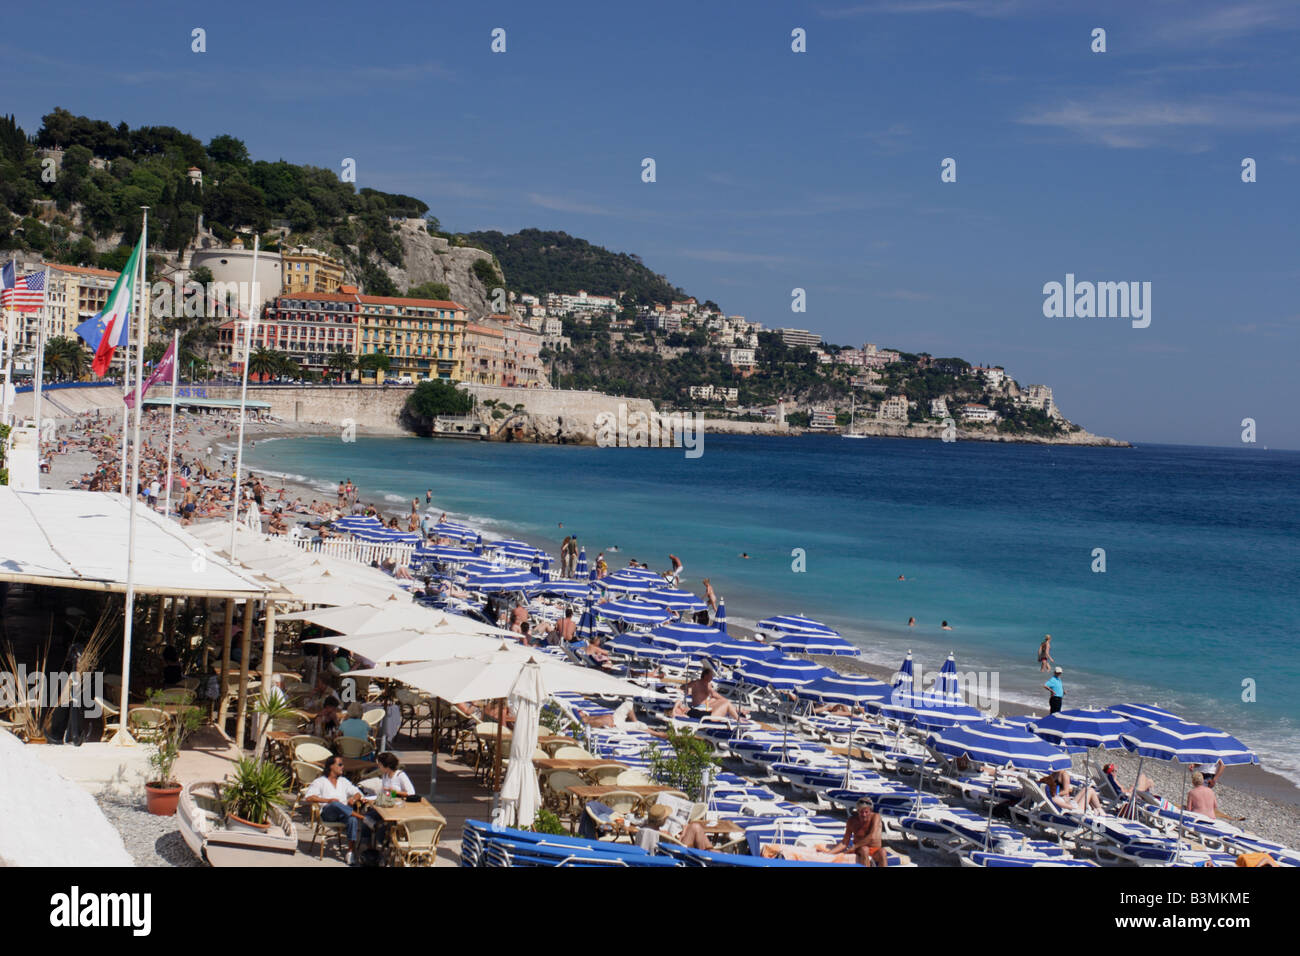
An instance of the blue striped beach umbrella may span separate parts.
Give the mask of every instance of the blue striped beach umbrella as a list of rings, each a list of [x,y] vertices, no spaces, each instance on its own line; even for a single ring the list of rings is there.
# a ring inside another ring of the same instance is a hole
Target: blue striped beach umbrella
[[[639,579],[663,587],[665,580],[661,574],[647,568],[627,566],[620,568],[614,569],[608,577],[623,579]]]
[[[969,761],[1038,772],[1047,772],[1070,769],[1072,760],[1064,750],[1021,728],[1003,722],[980,720],[938,730],[927,737],[927,744],[941,753],[954,758],[965,756]]]
[[[472,542],[477,536],[477,532],[467,526],[450,522],[443,522],[433,526],[432,532],[435,536],[459,540],[463,542]]]
[[[599,580],[598,568],[592,567],[589,571],[587,577],[588,581],[594,584]]]
[[[702,651],[722,638],[722,632],[713,627],[681,621],[668,621],[651,628],[650,635],[656,643],[682,651]]]
[[[487,593],[520,590],[539,583],[538,578],[530,573],[522,570],[477,571],[468,575],[465,584],[468,589]]]
[[[414,556],[419,559],[449,564],[455,564],[475,560],[473,552],[464,549],[441,546],[423,546],[416,549]]]
[[[771,640],[772,644],[788,652],[837,656],[857,656],[861,654],[859,649],[841,637],[826,635],[798,634],[776,634]]]
[[[585,546],[579,548],[575,569],[575,576],[580,577],[587,575],[589,573],[588,562],[585,550]]]
[[[1182,718],[1164,709],[1151,705],[1132,703],[1112,705],[1109,710],[1127,717],[1140,724],[1156,725],[1174,722],[1181,722]]]
[[[940,697],[931,693],[917,693],[912,688],[912,676],[908,665],[906,680],[897,682],[891,687],[890,697],[882,702],[869,704],[869,708],[886,716],[914,726],[923,728],[946,727],[965,722],[985,720],[984,714],[963,702]],[[904,665],[911,664],[910,654]]]
[[[642,600],[648,603],[678,611],[686,611],[693,612],[707,609],[705,602],[688,590],[664,588],[650,591],[642,596]]]
[[[914,667],[912,653],[909,649],[901,666],[892,683],[894,689],[909,695],[914,691]]]
[[[670,662],[685,666],[689,661],[689,656],[680,652],[657,644],[648,640],[642,635],[629,632],[615,637],[605,644],[606,649],[623,654],[649,660]]]
[[[757,629],[761,631],[788,634],[813,634],[833,636],[840,636],[837,631],[825,624],[801,615],[786,615],[769,617],[758,622]]]
[[[865,676],[835,674],[834,676],[824,676],[800,687],[796,693],[801,698],[829,703],[857,705],[870,701],[884,701],[893,692],[888,684]]]
[[[716,642],[707,646],[701,651],[701,655],[729,665],[734,665],[745,661],[758,662],[783,656],[778,648],[756,641],[737,641]]]
[[[762,661],[744,661],[732,673],[749,683],[779,689],[793,689],[804,685],[822,677],[832,676],[836,673],[822,665],[795,657],[782,656]]]
[[[633,581],[613,579],[606,577],[595,582],[598,586],[612,594],[645,596],[657,589],[653,584],[642,581]]]
[[[1098,709],[1072,709],[1062,711],[1034,721],[1031,729],[1040,737],[1073,753],[1084,752],[1092,748],[1119,749],[1124,746],[1121,738],[1123,734],[1135,732],[1142,726],[1126,716],[1110,710]]]
[[[1214,763],[1220,760],[1227,765],[1259,762],[1257,756],[1239,740],[1226,732],[1205,725],[1182,721],[1156,725],[1139,726],[1132,731],[1121,735],[1123,745],[1129,750],[1142,756],[1188,764]]]
[[[537,584],[529,588],[527,592],[530,597],[543,596],[566,598],[572,600],[585,600],[591,595],[591,589],[589,583],[584,581],[574,581],[560,579]]]
[[[671,616],[670,612],[643,602],[629,601],[613,601],[595,605],[593,609],[596,615],[609,620],[621,621],[627,624],[653,625],[668,620]]]
[[[947,657],[936,679],[931,693],[938,698],[955,702],[965,702],[960,690],[954,655],[950,653]]]
[[[725,602],[723,598],[718,597],[717,611],[713,621],[713,625],[725,634],[727,634]]]
[[[1222,761],[1224,765],[1258,763],[1257,755],[1231,734],[1205,725],[1179,720],[1158,724],[1139,725],[1133,732],[1121,734],[1121,739],[1125,748],[1141,755],[1130,804],[1135,801],[1141,772],[1142,759],[1152,758],[1184,764],[1184,792],[1186,792],[1186,778],[1189,764],[1207,764]],[[1177,864],[1181,848],[1184,823],[1181,810],[1179,825],[1180,831],[1175,860]]]
[[[473,543],[473,550],[476,555],[482,555],[484,552],[484,546],[483,539],[481,534],[476,534]]]

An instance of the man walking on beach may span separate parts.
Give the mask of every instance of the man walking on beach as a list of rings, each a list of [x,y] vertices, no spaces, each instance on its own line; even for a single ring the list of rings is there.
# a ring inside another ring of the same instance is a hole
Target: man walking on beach
[[[1062,668],[1057,666],[1052,677],[1047,680],[1043,686],[1050,691],[1049,706],[1051,715],[1061,711],[1064,692],[1061,678]]]

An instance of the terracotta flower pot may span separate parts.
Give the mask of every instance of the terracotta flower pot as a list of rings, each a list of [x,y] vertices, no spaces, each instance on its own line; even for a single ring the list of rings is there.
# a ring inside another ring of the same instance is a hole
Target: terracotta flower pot
[[[228,811],[226,816],[229,824],[235,828],[244,828],[257,833],[264,833],[268,831],[270,823],[255,823],[238,816],[234,813]]]
[[[165,786],[155,782],[146,784],[147,811],[153,815],[170,816],[176,813],[178,801],[183,787],[177,786],[173,787]]]

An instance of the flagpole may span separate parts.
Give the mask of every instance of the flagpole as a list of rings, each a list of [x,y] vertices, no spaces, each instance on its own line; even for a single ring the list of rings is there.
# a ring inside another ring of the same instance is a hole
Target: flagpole
[[[233,560],[235,553],[236,528],[240,504],[242,500],[240,493],[240,480],[246,411],[246,401],[253,330],[256,315],[257,297],[257,283],[256,278],[260,235],[255,234],[250,295],[250,307],[246,340],[246,346],[242,371],[242,379],[237,450],[235,466],[230,541],[228,553]]]
[[[45,270],[41,306],[37,314],[38,320],[36,355],[34,366],[34,415],[36,431],[36,443],[38,464],[37,479],[37,487],[40,487],[40,472],[42,432],[42,399],[43,377],[44,337],[48,297],[49,271],[47,266]]]
[[[123,360],[123,410],[121,452],[121,492],[123,496],[127,495],[128,465],[128,441],[127,434],[130,410],[125,401],[126,397],[129,393],[131,377],[130,372],[129,330],[128,328],[127,347]]]
[[[112,742],[115,746],[128,746],[136,743],[129,732],[129,685],[135,590],[134,575],[134,550],[136,534],[136,509],[138,496],[135,492],[139,479],[140,431],[142,404],[141,386],[143,365],[143,353],[147,332],[148,307],[145,274],[147,259],[147,206],[142,206],[143,214],[138,267],[137,295],[139,311],[137,327],[137,341],[131,494],[129,500],[129,519],[126,586],[124,617],[122,675],[119,718],[120,727]],[[123,363],[129,368],[129,350]],[[124,404],[124,430],[126,409]]]
[[[177,391],[179,330],[175,329],[172,351],[172,387],[167,460],[167,487],[166,491],[164,515],[170,516],[171,495],[173,478],[174,444],[174,432]]]
[[[12,297],[16,296],[17,274],[16,257],[11,257],[11,266],[14,276],[15,288],[8,303],[4,309],[5,333],[3,359],[4,357],[4,378],[3,409],[0,424],[8,425],[10,421],[11,401],[11,393],[13,386],[12,361],[13,320]]]

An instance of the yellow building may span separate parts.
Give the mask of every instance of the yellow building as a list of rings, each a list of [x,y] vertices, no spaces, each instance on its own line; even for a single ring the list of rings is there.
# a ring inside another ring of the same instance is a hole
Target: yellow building
[[[385,352],[390,359],[390,369],[384,374],[387,380],[407,375],[416,380],[428,378],[462,382],[464,378],[464,340],[467,316],[465,307],[451,301],[360,295],[357,306],[359,314],[357,356]]]
[[[344,275],[344,268],[342,263],[313,248],[299,246],[288,252],[282,252],[283,294],[302,293],[331,293],[339,291]]]

